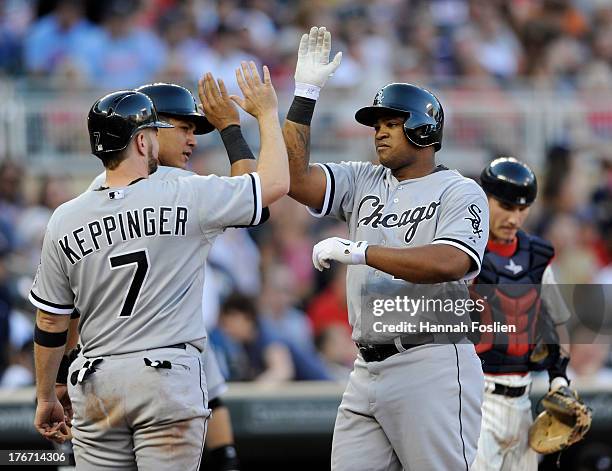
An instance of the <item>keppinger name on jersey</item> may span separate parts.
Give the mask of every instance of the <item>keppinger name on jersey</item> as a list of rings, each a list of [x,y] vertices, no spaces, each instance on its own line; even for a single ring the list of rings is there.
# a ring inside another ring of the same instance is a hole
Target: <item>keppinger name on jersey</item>
[[[169,236],[186,236],[186,224],[188,220],[188,208],[181,206],[172,207],[167,206],[159,207],[144,207],[106,216],[92,221],[64,235],[58,239],[58,245],[66,259],[73,265],[101,248],[101,244],[111,246],[117,242],[137,239],[142,237]]]

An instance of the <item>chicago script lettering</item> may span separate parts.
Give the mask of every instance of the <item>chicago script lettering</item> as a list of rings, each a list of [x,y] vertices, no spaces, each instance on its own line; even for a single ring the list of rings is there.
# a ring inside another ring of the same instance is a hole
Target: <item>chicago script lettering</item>
[[[411,243],[421,222],[432,219],[440,205],[440,201],[434,201],[426,205],[408,209],[399,214],[391,212],[383,215],[385,205],[381,203],[380,198],[374,195],[369,195],[362,198],[358,208],[358,214],[362,215],[362,208],[366,214],[358,220],[358,226],[363,225],[370,226],[373,228],[383,227],[388,228],[396,227],[400,228],[408,226],[408,228],[404,238],[406,243]]]

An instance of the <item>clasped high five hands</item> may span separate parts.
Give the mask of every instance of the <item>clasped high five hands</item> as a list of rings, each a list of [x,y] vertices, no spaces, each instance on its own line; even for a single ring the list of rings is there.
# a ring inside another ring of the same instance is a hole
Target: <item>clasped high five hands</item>
[[[235,104],[257,119],[267,114],[278,115],[278,103],[276,93],[271,81],[270,73],[267,66],[263,65],[263,81],[255,63],[243,61],[240,68],[236,68],[236,79],[243,96],[229,95],[222,79],[215,80],[211,72],[206,73],[198,83],[198,93],[201,103],[201,107],[206,117],[216,129],[221,130],[232,124],[240,124],[239,114]]]

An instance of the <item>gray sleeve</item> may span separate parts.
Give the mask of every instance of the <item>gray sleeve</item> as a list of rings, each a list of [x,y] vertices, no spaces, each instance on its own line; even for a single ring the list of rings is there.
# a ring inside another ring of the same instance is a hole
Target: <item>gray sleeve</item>
[[[30,302],[39,309],[50,313],[70,315],[74,309],[74,294],[71,290],[68,277],[61,264],[57,244],[53,236],[53,232],[50,228],[52,224],[51,219],[44,238],[40,261],[29,297]]]
[[[364,163],[356,162],[343,162],[341,163],[335,163],[315,164],[323,169],[326,179],[326,190],[322,208],[307,208],[310,213],[316,217],[332,216],[343,221],[347,221],[349,213],[353,211],[354,198],[358,174]]]
[[[203,176],[184,177],[178,180],[178,185],[189,185],[195,196],[195,203],[199,210],[198,214],[201,230],[205,236],[218,232],[230,226],[253,226],[261,223],[262,213],[262,195],[260,179],[258,174],[256,172],[235,177]]]
[[[95,177],[93,181],[91,183],[86,190],[87,191],[92,191],[104,185],[106,176],[105,172],[102,172],[102,173]]]
[[[553,321],[555,325],[564,324],[570,319],[571,314],[560,291],[552,269],[550,264],[548,265],[543,274],[542,280],[541,297],[547,312]]]
[[[441,210],[432,244],[445,244],[453,246],[463,251],[473,260],[472,269],[464,276],[463,280],[470,280],[478,275],[488,238],[489,224],[489,212],[488,203],[485,195],[479,187],[474,182],[474,187],[463,185],[459,185],[454,189],[444,194],[441,203]]]

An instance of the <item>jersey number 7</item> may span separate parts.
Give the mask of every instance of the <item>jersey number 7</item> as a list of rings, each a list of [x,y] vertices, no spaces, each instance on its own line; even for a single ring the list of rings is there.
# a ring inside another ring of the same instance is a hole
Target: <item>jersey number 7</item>
[[[146,279],[149,267],[148,257],[148,253],[146,249],[138,251],[110,257],[109,259],[111,270],[120,269],[127,266],[135,266],[135,270],[133,270],[133,278],[122,306],[119,318],[126,318],[131,316],[135,305],[138,299],[143,285]]]

